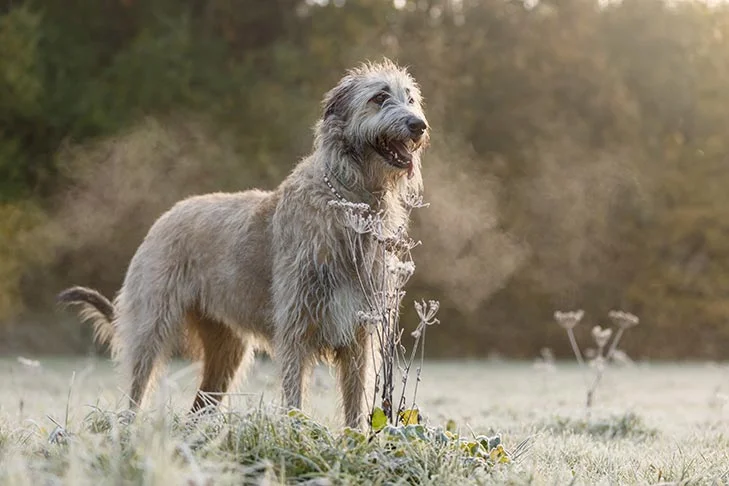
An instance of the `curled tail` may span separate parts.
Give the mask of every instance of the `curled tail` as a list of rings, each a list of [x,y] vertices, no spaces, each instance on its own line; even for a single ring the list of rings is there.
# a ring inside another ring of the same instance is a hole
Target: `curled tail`
[[[83,320],[90,320],[94,327],[94,335],[97,342],[107,344],[111,343],[114,337],[114,328],[113,324],[114,316],[114,308],[112,303],[105,297],[95,290],[79,286],[75,286],[67,289],[58,294],[57,301],[64,306],[69,305],[81,305],[80,315]]]

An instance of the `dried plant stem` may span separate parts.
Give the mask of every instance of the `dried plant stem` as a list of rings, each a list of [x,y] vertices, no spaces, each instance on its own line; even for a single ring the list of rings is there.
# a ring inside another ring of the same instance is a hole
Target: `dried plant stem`
[[[424,343],[424,328],[423,333],[418,335],[415,339],[409,358],[406,362],[404,369],[402,370],[403,374],[403,379],[402,390],[399,402],[398,411],[404,409],[406,401],[406,388],[411,368],[416,354],[420,346],[419,345],[422,340]],[[423,353],[421,353],[421,363],[417,373],[417,379],[413,394],[413,404],[417,391],[417,383],[419,380],[420,372],[423,362]]]
[[[416,371],[416,382],[414,388],[413,395],[413,399],[411,409],[415,409],[416,405],[415,401],[417,396],[418,387],[421,380],[421,374],[424,363],[425,337],[425,325],[423,329],[421,337],[420,335],[421,343],[420,364]],[[414,346],[414,350],[417,346],[417,342]]]
[[[588,389],[586,399],[586,404],[588,416],[589,417],[590,410],[593,404],[594,400],[594,395],[602,379],[604,372],[604,366],[599,366],[596,373],[595,378],[592,384]]]
[[[573,330],[571,328],[566,330],[567,332],[572,349],[575,355],[577,361],[579,365],[583,367],[586,366],[580,350],[575,338]]]
[[[606,355],[606,359],[610,359],[614,353],[621,338],[623,334],[624,330],[623,328],[619,328],[616,334]]]

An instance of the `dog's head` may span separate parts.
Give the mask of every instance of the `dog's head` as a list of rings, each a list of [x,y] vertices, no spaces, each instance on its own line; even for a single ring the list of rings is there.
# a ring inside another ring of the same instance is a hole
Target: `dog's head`
[[[429,127],[423,111],[421,94],[418,85],[406,70],[389,61],[374,64],[370,63],[351,70],[324,97],[322,118],[317,127],[317,135],[321,142],[337,144],[361,163],[370,165],[375,164],[380,167],[370,167],[396,176],[407,175],[412,177],[415,170],[419,170],[420,154],[429,141]]]

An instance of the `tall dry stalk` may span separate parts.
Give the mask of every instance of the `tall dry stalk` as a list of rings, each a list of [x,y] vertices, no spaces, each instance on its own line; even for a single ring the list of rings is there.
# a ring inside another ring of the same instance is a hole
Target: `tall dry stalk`
[[[420,358],[415,371],[416,381],[412,394],[412,409],[416,408],[415,400],[423,365],[425,332],[427,327],[439,321],[435,317],[440,304],[436,301],[416,302],[415,306],[420,322],[412,335],[415,340],[409,353],[402,341],[403,330],[400,321],[400,312],[403,298],[405,294],[404,287],[416,270],[411,251],[421,243],[410,238],[402,225],[393,231],[387,227],[386,213],[373,211],[368,204],[332,200],[329,205],[344,212],[344,219],[348,229],[346,233],[348,248],[357,273],[357,279],[366,301],[366,308],[357,313],[359,318],[371,334],[373,360],[379,363],[374,385],[374,402],[380,396],[380,408],[389,422],[394,425],[406,408],[406,391],[412,368],[419,354]],[[411,193],[403,201],[409,216],[413,209],[427,206],[419,194]],[[402,375],[402,389],[395,408],[396,376],[398,372]],[[372,412],[376,411],[377,405],[373,402],[370,407]]]

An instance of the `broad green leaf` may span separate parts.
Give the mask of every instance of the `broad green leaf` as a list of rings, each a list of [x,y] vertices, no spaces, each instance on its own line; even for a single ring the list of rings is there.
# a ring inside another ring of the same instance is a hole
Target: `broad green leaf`
[[[377,407],[372,412],[370,423],[371,426],[374,431],[379,431],[384,428],[387,423],[387,418],[384,412],[381,408]]]
[[[446,424],[446,431],[448,432],[455,433],[457,428],[456,422],[452,419],[449,419]]]

